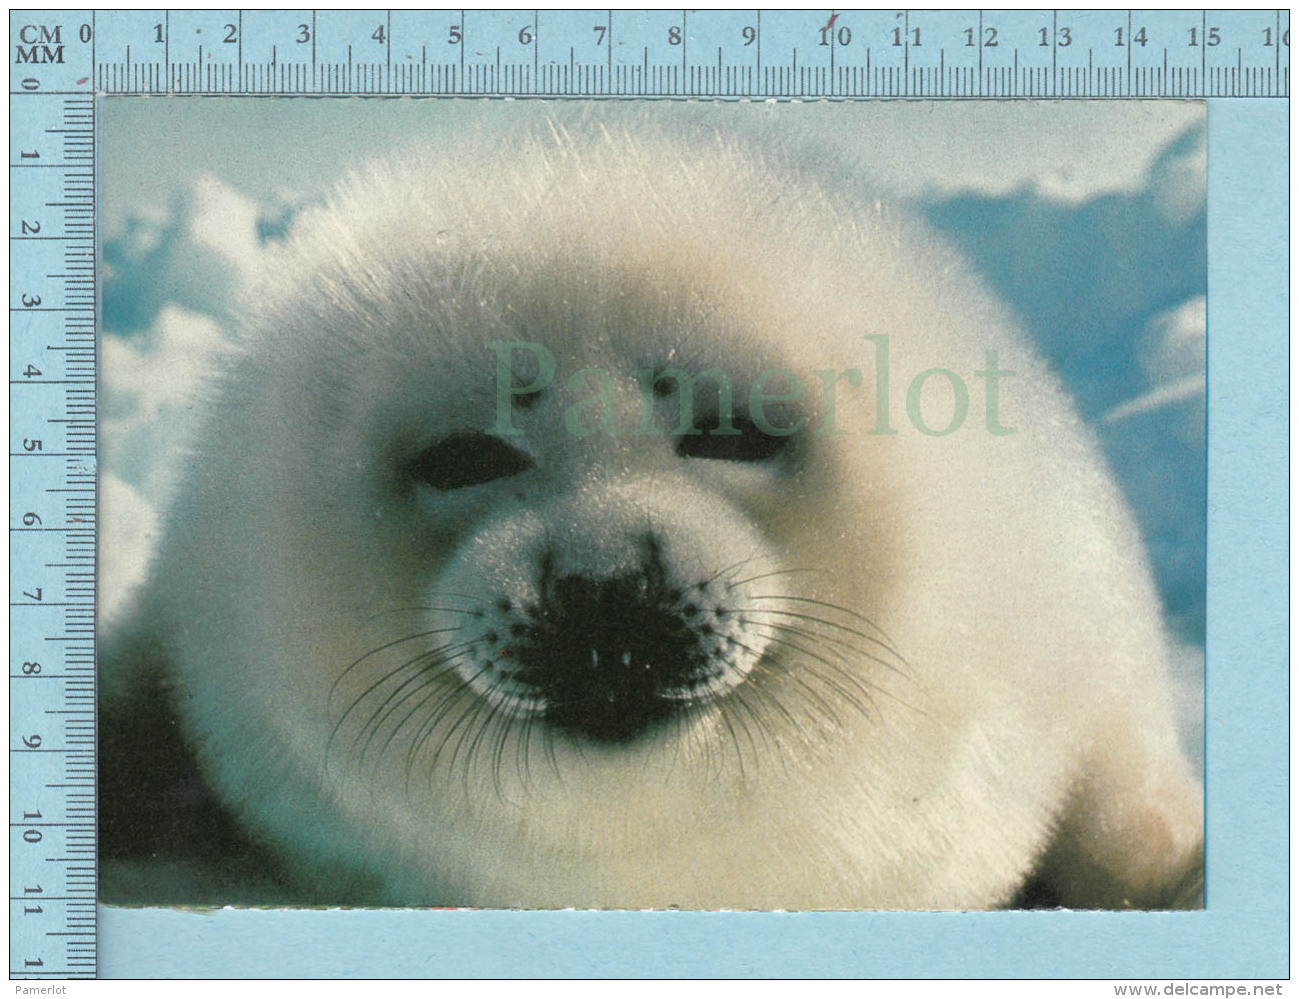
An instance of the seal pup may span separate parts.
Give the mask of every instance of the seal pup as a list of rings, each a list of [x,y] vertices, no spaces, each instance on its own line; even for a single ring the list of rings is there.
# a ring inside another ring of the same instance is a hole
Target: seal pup
[[[289,901],[392,905],[957,910],[1043,902],[1092,907],[1158,907],[1192,900],[1201,864],[1201,788],[1178,749],[1158,602],[1134,524],[1090,434],[1004,309],[922,228],[721,138],[706,144],[586,130],[479,152],[464,149],[367,171],[303,217],[254,295],[235,350],[203,403],[207,412],[136,612],[104,647],[116,677],[135,669],[137,690],[108,690],[105,769],[135,779],[122,750],[142,728],[139,689],[155,714],[175,711],[170,760],[192,754],[228,850],[254,843]]]

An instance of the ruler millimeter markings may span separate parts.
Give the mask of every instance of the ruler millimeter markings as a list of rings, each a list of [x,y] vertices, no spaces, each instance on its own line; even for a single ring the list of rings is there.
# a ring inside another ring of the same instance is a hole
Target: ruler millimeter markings
[[[90,95],[27,93],[11,96],[10,169],[10,651],[10,976],[48,978],[94,976],[96,953],[96,856],[94,627],[96,547],[96,358],[95,329],[94,100]]]
[[[15,23],[14,68],[38,69],[70,54],[80,38],[96,47],[90,75],[73,86],[100,93],[255,94],[369,94],[810,98],[833,97],[917,97],[940,98],[1289,97],[1289,12],[1282,10],[1224,11],[835,11],[521,11],[155,10],[101,12],[88,38],[89,13],[27,14]]]

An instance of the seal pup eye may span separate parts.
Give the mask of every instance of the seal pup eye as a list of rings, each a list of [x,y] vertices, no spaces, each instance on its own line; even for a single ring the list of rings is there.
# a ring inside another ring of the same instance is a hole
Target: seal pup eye
[[[450,491],[515,476],[535,466],[532,458],[500,437],[482,432],[462,432],[445,437],[422,452],[411,464],[408,469],[410,475],[440,491]]]
[[[744,462],[764,461],[774,457],[782,451],[787,443],[788,437],[769,434],[761,430],[749,419],[737,416],[731,420],[735,433],[720,434],[710,428],[697,435],[684,435],[677,438],[676,447],[677,453],[683,457]]]

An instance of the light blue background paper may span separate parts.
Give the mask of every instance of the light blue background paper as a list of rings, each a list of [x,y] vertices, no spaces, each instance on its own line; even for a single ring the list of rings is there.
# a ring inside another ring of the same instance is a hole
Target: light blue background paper
[[[1288,101],[1233,100],[1209,102],[1209,445],[1206,753],[1208,882],[1206,911],[1189,913],[769,914],[710,913],[173,911],[101,909],[99,964],[104,976],[220,977],[619,976],[688,975],[955,977],[1287,977],[1288,962]]]

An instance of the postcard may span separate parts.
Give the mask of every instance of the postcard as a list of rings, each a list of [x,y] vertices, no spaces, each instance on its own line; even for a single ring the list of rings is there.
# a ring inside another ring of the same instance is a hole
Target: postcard
[[[105,100],[101,645],[101,896],[106,902],[592,909],[960,910],[1031,906],[1156,909],[1202,905],[1202,691],[1205,600],[1205,121],[1203,103],[735,105],[130,100]],[[1082,163],[1070,153],[1086,129],[1113,134]]]

